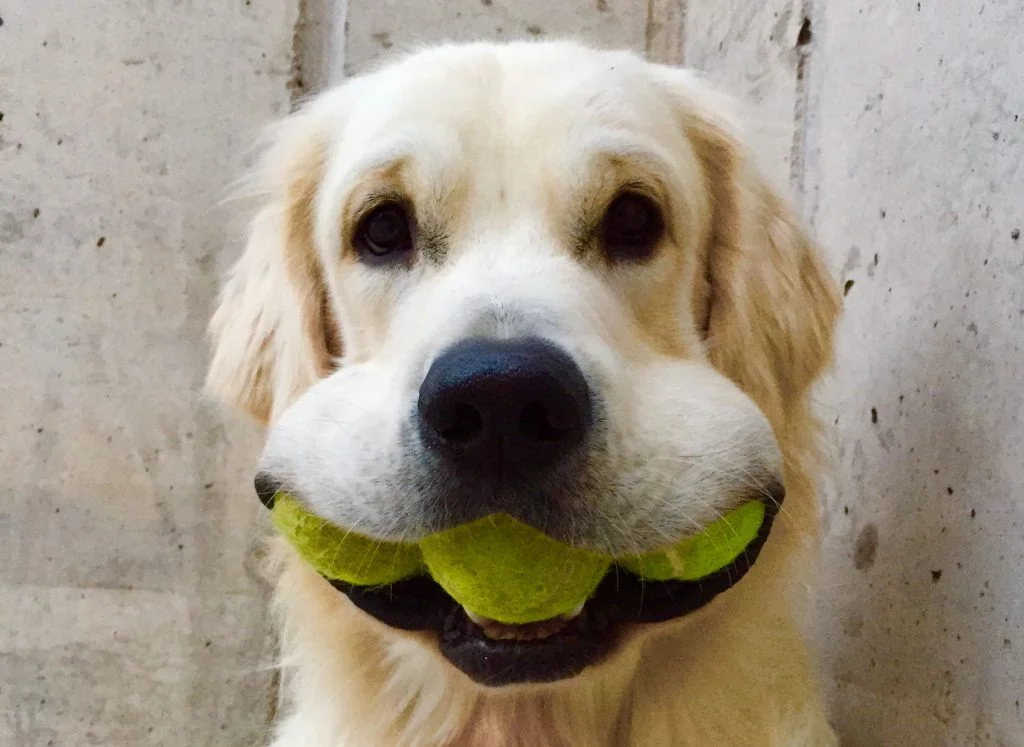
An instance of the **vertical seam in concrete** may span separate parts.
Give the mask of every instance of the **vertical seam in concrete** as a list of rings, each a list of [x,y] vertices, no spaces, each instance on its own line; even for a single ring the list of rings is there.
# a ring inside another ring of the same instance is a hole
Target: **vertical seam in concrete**
[[[335,20],[339,15],[343,15],[347,5],[343,0],[297,0],[296,20],[293,29],[291,55],[291,73],[288,85],[293,107],[306,97],[317,93],[329,85],[332,75],[332,60],[336,53],[343,53],[343,38],[340,44],[335,34],[337,25]]]
[[[800,9],[800,24],[795,47],[797,56],[795,78],[793,137],[790,150],[790,167],[789,182],[795,198],[803,205],[805,195],[808,83],[813,45],[813,0],[801,0]]]
[[[283,692],[280,667],[275,667],[271,673],[271,679],[269,687],[269,696],[267,704],[267,710],[266,723],[272,727],[276,724],[279,712],[281,711]]]
[[[648,0],[645,29],[644,48],[646,58],[653,62],[674,65],[682,64],[684,52],[686,9],[686,0]]]
[[[333,30],[329,41],[331,46],[328,73],[329,82],[339,81],[345,77],[345,68],[349,38],[349,31],[350,27],[349,20],[350,0],[329,0],[333,10]]]
[[[306,50],[305,37],[307,33],[308,0],[298,0],[297,16],[293,29],[291,53],[292,57],[290,76],[287,85],[290,94],[293,107],[300,101],[304,90],[303,69],[306,62]]]
[[[805,98],[803,122],[803,168],[802,179],[803,203],[802,207],[806,222],[811,229],[815,229],[820,202],[821,185],[819,160],[820,156],[820,128],[818,122],[820,112],[823,80],[827,65],[824,61],[827,18],[825,6],[826,0],[806,0],[814,5],[816,22],[815,55],[817,60],[812,75],[807,76],[805,84]]]

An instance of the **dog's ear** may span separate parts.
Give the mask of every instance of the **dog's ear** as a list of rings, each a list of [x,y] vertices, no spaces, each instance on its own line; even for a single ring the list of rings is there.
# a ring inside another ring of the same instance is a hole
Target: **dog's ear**
[[[238,406],[263,423],[269,422],[298,395],[329,372],[333,358],[340,353],[340,342],[331,316],[329,300],[313,238],[314,201],[324,165],[325,147],[316,117],[301,111],[277,127],[256,176],[262,206],[251,223],[247,247],[227,276],[209,328],[213,350],[206,387],[213,394]]]
[[[841,304],[838,287],[796,215],[761,174],[731,119],[731,102],[690,73],[672,69],[667,74],[677,96],[687,134],[701,164],[706,188],[712,199],[712,225],[703,251],[704,287],[695,296],[697,318],[703,322],[709,357],[714,366],[750,395],[774,424],[784,425],[790,417],[802,415],[810,387],[831,363],[834,331]]]

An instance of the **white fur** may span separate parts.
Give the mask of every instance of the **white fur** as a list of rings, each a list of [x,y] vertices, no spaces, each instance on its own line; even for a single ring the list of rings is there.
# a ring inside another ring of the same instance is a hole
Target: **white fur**
[[[216,343],[209,385],[273,424],[259,469],[286,483],[311,509],[341,525],[382,537],[414,540],[427,530],[424,466],[408,428],[420,383],[435,357],[465,337],[544,337],[571,354],[600,401],[604,416],[587,459],[572,541],[617,554],[656,547],[705,526],[752,487],[785,475],[788,501],[759,563],[736,588],[686,620],[630,630],[612,659],[565,683],[495,692],[476,687],[442,660],[429,636],[397,633],[369,620],[285,549],[278,587],[289,673],[277,747],[549,745],[828,745],[832,740],[796,616],[815,544],[815,423],[806,409],[807,387],[828,360],[836,304],[813,249],[751,166],[719,97],[692,74],[648,64],[631,55],[546,43],[448,46],[427,50],[322,95],[284,124],[266,162],[267,204],[255,221],[250,245],[229,279],[212,327]],[[401,191],[442,240],[443,251],[401,270],[366,267],[351,257],[351,214],[381,187]],[[667,236],[652,261],[626,265],[607,264],[577,229],[624,185],[640,186],[657,200],[666,216]],[[341,358],[330,359],[325,308],[340,335]]]

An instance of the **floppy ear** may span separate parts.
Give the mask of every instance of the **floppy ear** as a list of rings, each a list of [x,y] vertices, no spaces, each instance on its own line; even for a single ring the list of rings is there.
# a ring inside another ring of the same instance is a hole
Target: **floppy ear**
[[[778,427],[803,414],[809,389],[832,361],[833,335],[841,304],[838,288],[820,254],[793,211],[763,177],[734,128],[721,113],[728,103],[689,74],[684,81],[685,127],[703,168],[706,189],[712,197],[712,224],[704,251],[705,289],[696,295],[697,319],[704,319],[708,351],[712,364],[741,387]]]
[[[213,352],[207,378],[207,389],[218,397],[240,406],[260,422],[269,422],[307,388],[329,372],[332,358],[340,353],[340,342],[330,316],[328,297],[313,240],[313,205],[324,162],[324,143],[314,115],[300,112],[284,122],[277,130],[257,175],[264,203],[251,224],[247,247],[227,276],[209,328]]]

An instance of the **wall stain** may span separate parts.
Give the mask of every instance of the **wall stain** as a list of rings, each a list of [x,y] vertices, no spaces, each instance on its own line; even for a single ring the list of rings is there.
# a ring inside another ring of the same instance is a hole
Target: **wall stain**
[[[858,570],[865,571],[871,568],[875,561],[878,547],[879,537],[877,526],[873,523],[867,523],[860,532],[856,540],[854,550],[854,567]]]
[[[859,268],[861,259],[861,253],[858,246],[851,246],[844,264],[839,275],[843,276],[848,275],[855,270]]]
[[[20,240],[24,237],[24,231],[22,225],[18,220],[14,213],[4,213],[0,218],[0,241],[13,243]]]

